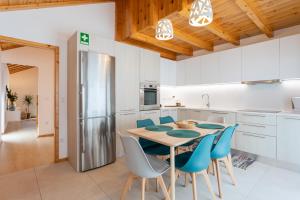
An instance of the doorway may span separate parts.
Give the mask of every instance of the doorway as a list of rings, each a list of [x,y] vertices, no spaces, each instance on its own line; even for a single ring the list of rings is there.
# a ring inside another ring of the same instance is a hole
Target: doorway
[[[5,159],[5,157],[12,159],[12,161],[18,160],[18,164],[14,163],[14,166],[4,166],[0,164],[0,175],[1,173],[1,169],[3,169],[10,173],[9,168],[17,170],[29,168],[45,164],[48,162],[59,162],[59,124],[59,106],[58,102],[59,98],[59,90],[58,85],[59,75],[58,71],[59,67],[59,48],[56,46],[17,39],[4,36],[0,36],[0,46],[5,43],[4,47],[11,49],[29,48],[41,51],[51,51],[52,55],[51,59],[53,64],[51,70],[52,80],[48,82],[51,86],[53,90],[52,94],[49,98],[41,96],[33,91],[25,91],[25,89],[20,86],[25,85],[25,74],[30,74],[32,81],[34,74],[40,77],[40,70],[39,66],[33,66],[17,63],[6,63],[10,76],[9,85],[8,89],[13,93],[18,92],[18,100],[14,103],[18,110],[14,114],[21,117],[20,119],[7,124],[2,140],[0,147],[0,156]],[[47,101],[52,105],[51,110],[52,113],[51,118],[43,121],[43,112],[45,113],[44,107],[42,106],[43,102]],[[10,104],[6,96],[7,101],[5,106],[7,110],[14,110]],[[45,92],[45,89],[39,88],[40,92]],[[42,71],[41,76],[48,77]],[[39,99],[41,99],[41,104],[39,107]]]

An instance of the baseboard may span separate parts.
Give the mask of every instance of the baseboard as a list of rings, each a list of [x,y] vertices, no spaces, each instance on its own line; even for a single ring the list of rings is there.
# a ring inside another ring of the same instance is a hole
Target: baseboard
[[[54,133],[50,133],[48,134],[38,135],[38,137],[53,137],[54,135]]]
[[[58,163],[68,161],[68,157],[64,157],[66,158],[61,158],[55,161],[55,163]]]

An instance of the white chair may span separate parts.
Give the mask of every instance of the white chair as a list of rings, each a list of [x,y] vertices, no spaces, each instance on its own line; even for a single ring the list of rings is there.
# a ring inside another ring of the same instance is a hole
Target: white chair
[[[146,155],[144,152],[137,139],[131,136],[126,136],[119,133],[125,151],[125,155],[126,163],[130,171],[130,173],[122,192],[121,196],[121,200],[124,200],[129,189],[136,178],[142,178],[142,200],[146,199],[145,198],[145,193],[146,179],[155,178],[162,189],[163,192],[166,199],[169,200],[170,198],[165,184],[162,175],[170,168],[169,164],[165,161],[160,160],[150,155]]]
[[[225,118],[224,117],[212,116],[208,116],[208,117],[207,121],[210,122],[221,123],[225,123]]]

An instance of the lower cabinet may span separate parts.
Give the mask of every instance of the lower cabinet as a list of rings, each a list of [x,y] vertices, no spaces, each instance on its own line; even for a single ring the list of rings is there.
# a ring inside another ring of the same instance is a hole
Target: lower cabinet
[[[268,157],[274,159],[276,159],[276,137],[273,137],[251,133],[237,131],[236,134],[236,148],[242,151],[243,151],[263,156]]]
[[[156,124],[159,124],[160,110],[153,110],[149,111],[141,111],[140,114],[140,119],[149,119],[154,120],[152,121]]]
[[[117,113],[116,116],[116,131],[126,135],[127,134],[127,130],[130,129],[136,128],[136,122],[139,118],[139,112],[128,112],[124,113]],[[120,157],[125,154],[124,153],[123,147],[119,136],[117,133],[116,138],[116,151],[117,157]]]
[[[283,161],[290,163],[295,164],[300,166],[299,152],[300,142],[300,136],[299,132],[300,128],[300,116],[297,117],[293,116],[278,116],[277,119],[278,126],[277,127],[277,156],[278,160]]]
[[[170,116],[171,116],[176,122],[178,118],[177,109],[161,109],[161,117]]]

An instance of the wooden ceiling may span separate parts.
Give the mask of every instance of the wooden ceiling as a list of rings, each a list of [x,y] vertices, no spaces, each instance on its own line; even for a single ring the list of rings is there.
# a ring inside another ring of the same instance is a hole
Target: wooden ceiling
[[[294,26],[300,24],[300,0],[211,0],[214,14],[214,19],[213,23],[205,27],[193,27],[188,24],[189,10],[193,0],[116,0],[116,40],[125,42],[162,52],[160,56],[175,60],[177,55],[183,55],[192,56],[194,51],[202,49],[213,51],[214,46],[219,44],[230,43],[237,46],[240,44],[240,39],[246,38],[260,34],[264,34],[268,37],[272,37],[275,30]],[[169,41],[160,41],[155,39],[155,26],[160,18],[167,18],[171,20],[173,24],[175,37]]]
[[[24,46],[16,44],[3,41],[0,40],[0,51],[3,51],[12,49],[22,47]]]
[[[34,68],[34,66],[25,65],[13,64],[8,63],[7,65],[8,67],[9,73],[12,74],[16,73],[30,69]]]
[[[115,0],[0,0],[0,11],[20,10],[23,9],[33,9],[51,7],[70,6],[75,5],[88,4],[99,3],[108,2],[112,2]]]

